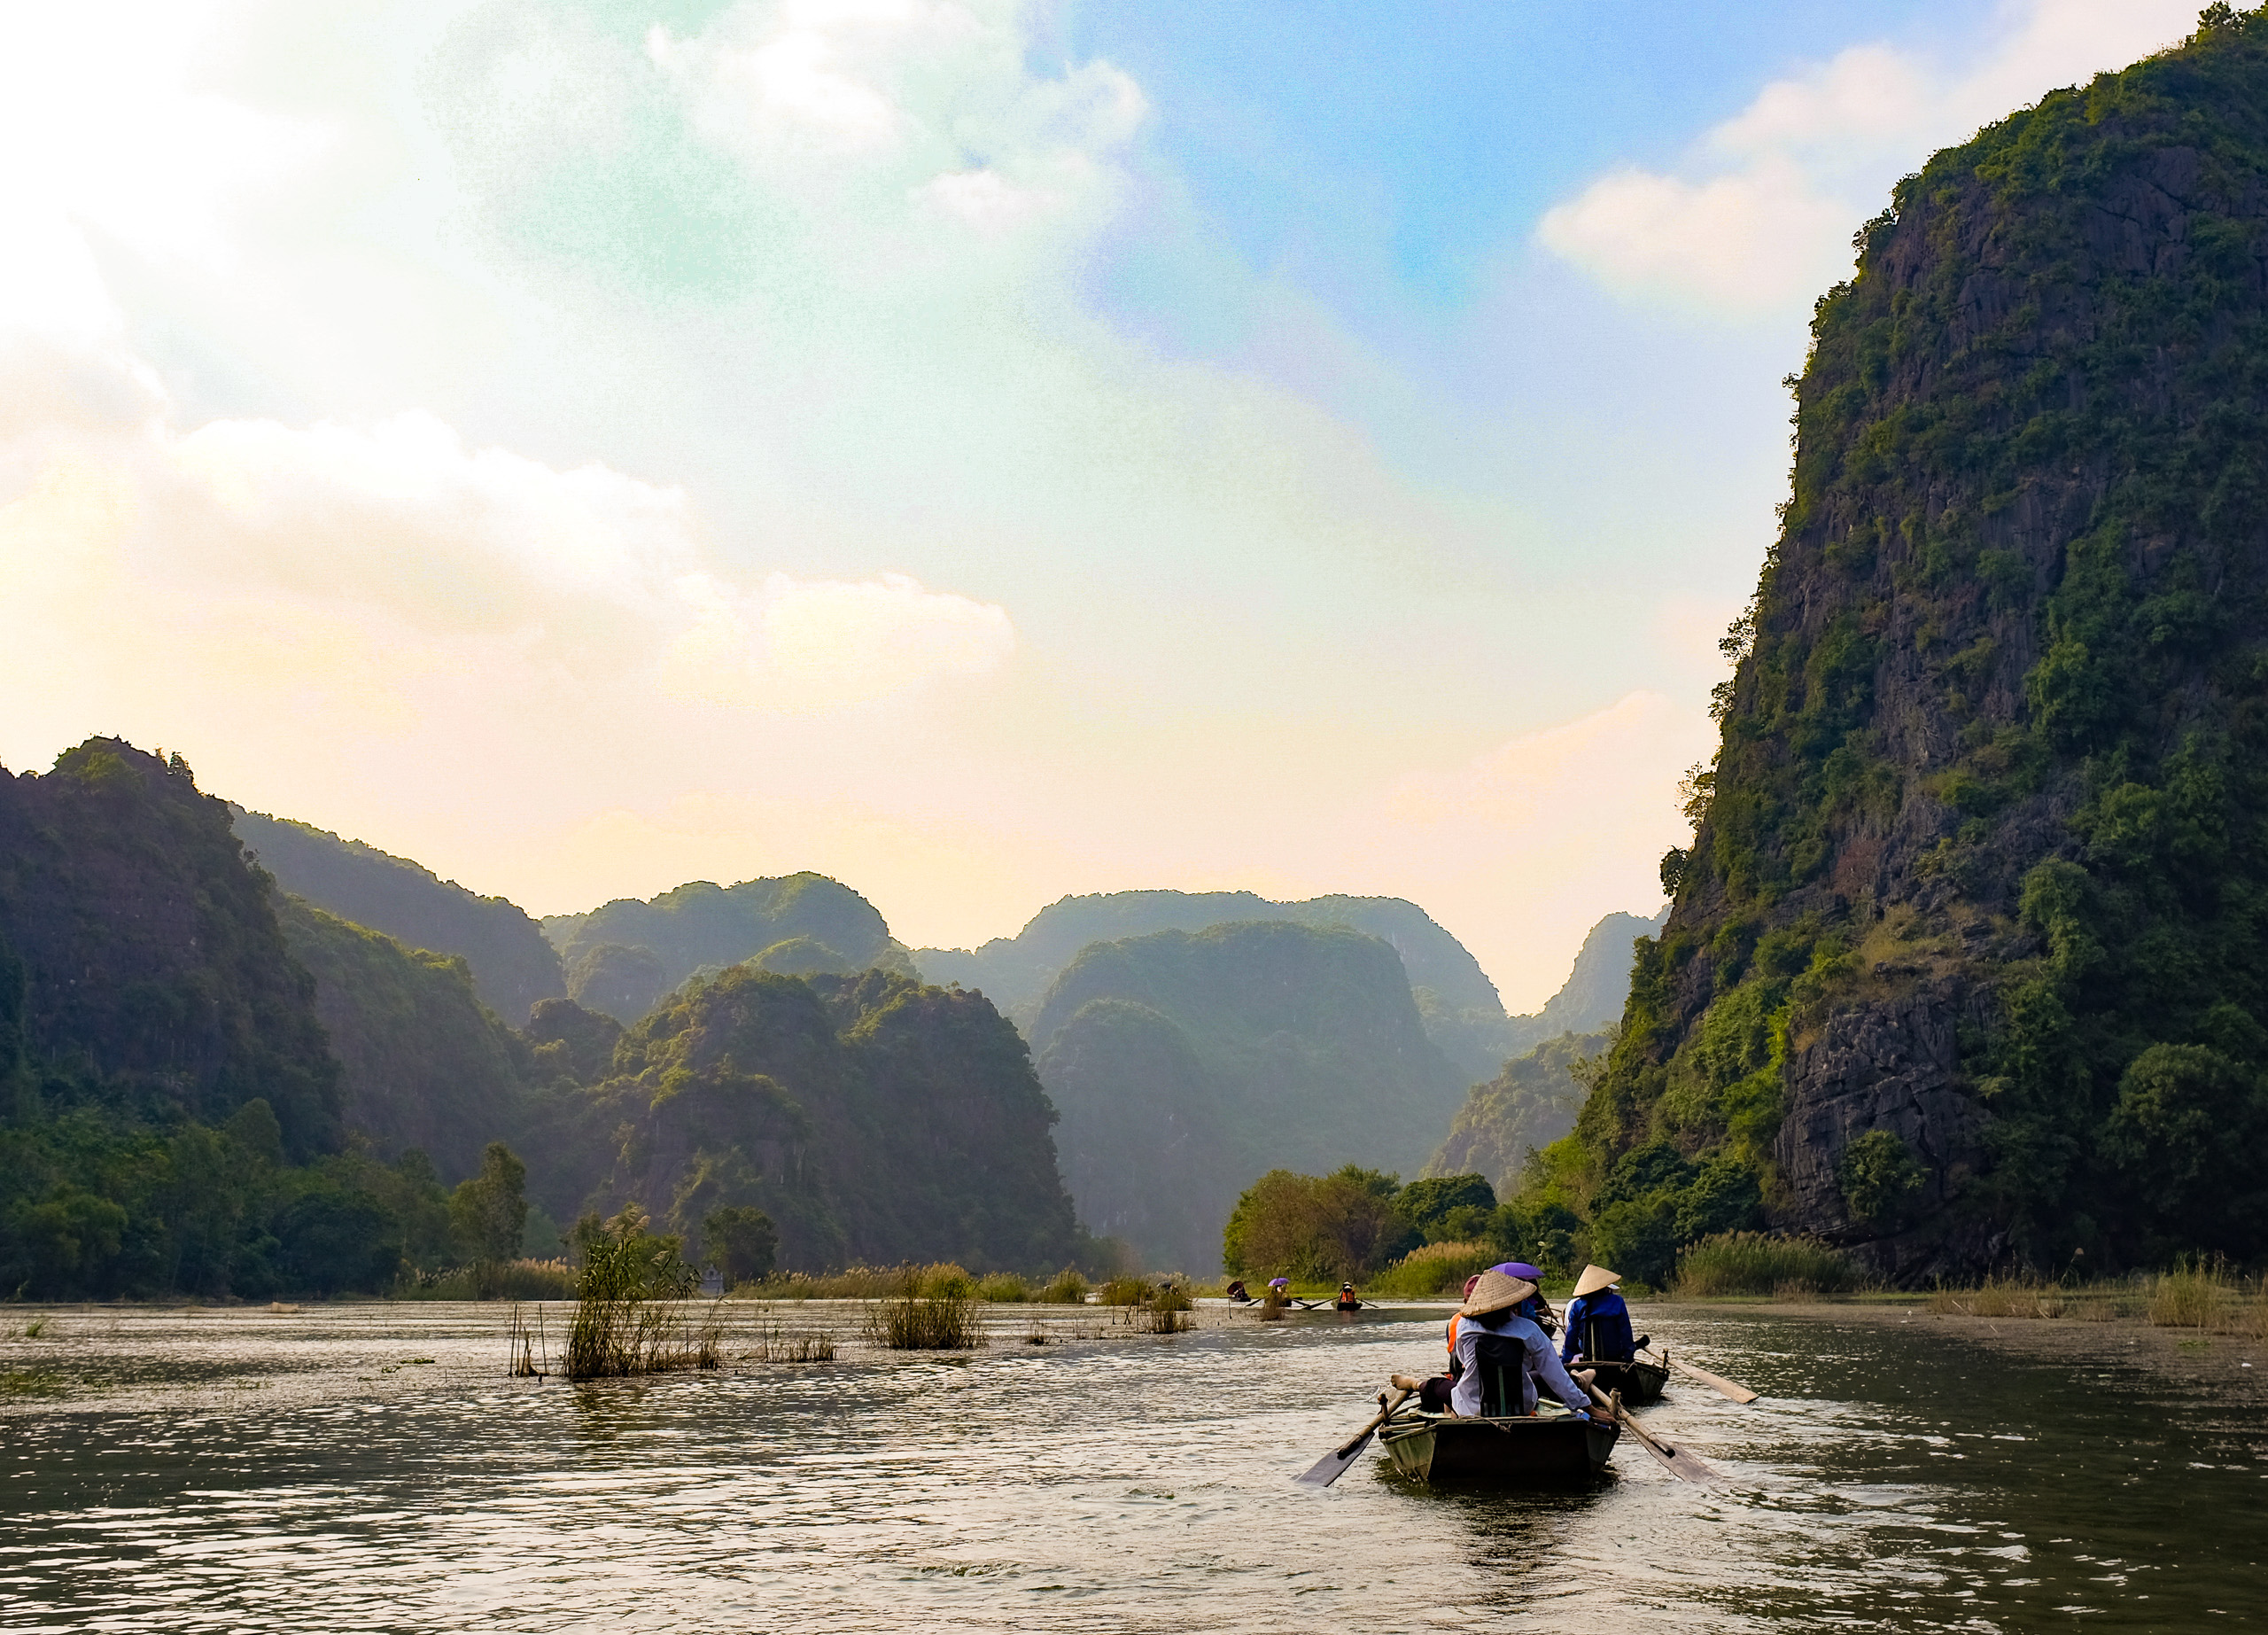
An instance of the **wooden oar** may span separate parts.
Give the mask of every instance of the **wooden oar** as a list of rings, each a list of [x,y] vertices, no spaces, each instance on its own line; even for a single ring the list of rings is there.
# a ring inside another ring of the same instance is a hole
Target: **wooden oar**
[[[1736,1403],[1745,1405],[1759,1400],[1759,1394],[1736,1382],[1671,1357],[1665,1347],[1659,1354],[1661,1364],[1712,1388]]]
[[[1583,1383],[1589,1396],[1623,1428],[1628,1430],[1651,1455],[1680,1479],[1703,1485],[1717,1485],[1722,1482],[1717,1472],[1690,1452],[1661,1441],[1648,1433],[1622,1408],[1619,1399],[1611,1399],[1587,1381]]]
[[[1385,1393],[1380,1393],[1378,1399],[1382,1409],[1353,1439],[1324,1456],[1296,1480],[1301,1483],[1327,1488],[1353,1463],[1367,1445],[1379,1427],[1391,1416],[1413,1392],[1405,1389],[1391,1405],[1386,1405]]]

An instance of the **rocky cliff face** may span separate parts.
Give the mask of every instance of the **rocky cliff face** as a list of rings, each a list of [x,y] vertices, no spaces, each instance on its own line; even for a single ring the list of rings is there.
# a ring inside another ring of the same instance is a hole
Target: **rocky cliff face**
[[[1660,938],[1642,944],[1622,1038],[1557,1180],[1593,1210],[1606,1250],[1663,1257],[1712,1211],[1688,1208],[1705,1171],[1753,1176],[1764,1219],[1845,1242],[1898,1279],[1976,1270],[2011,1256],[2060,1267],[2078,1250],[2118,1260],[2190,1246],[2251,1252],[2268,1226],[2268,1200],[2202,1139],[2268,1131],[2260,1017],[2268,1015],[2262,783],[2268,716],[2268,25],[2238,14],[2172,52],[2043,102],[1932,160],[1860,233],[1857,276],[1821,300],[1798,398],[1794,487],[1752,607],[1727,638],[1738,669],[1720,697],[1725,730],[1695,846],[1664,860],[1675,904]],[[2202,1186],[2222,1201],[2194,1207],[2173,1194]]]

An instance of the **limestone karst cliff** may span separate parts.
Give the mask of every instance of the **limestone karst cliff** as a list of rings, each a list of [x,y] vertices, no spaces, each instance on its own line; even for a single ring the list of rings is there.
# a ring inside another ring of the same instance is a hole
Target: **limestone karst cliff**
[[[1859,234],[1856,276],[1820,301],[1797,399],[1793,487],[1751,608],[1727,639],[1736,663],[1695,845],[1664,860],[1674,907],[1660,937],[1641,944],[1620,1039],[1577,1128],[1533,1186],[1576,1203],[1621,1269],[1665,1275],[1678,1244],[1709,1231],[1767,1223],[1836,1239],[1901,1281],[2006,1264],[2116,1265],[2193,1249],[2253,1255],[2268,1241],[2268,1197],[2251,1155],[2268,1129],[2268,23],[2218,8],[2183,47],[2044,100],[1932,159]]]

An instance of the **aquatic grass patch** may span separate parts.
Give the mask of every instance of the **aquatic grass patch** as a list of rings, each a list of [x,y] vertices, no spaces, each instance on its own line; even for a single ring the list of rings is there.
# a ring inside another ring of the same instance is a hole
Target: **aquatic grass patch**
[[[832,1330],[789,1331],[775,1312],[767,1308],[759,1308],[753,1343],[744,1354],[748,1360],[772,1363],[832,1362],[837,1358],[837,1341]]]
[[[1363,1293],[1379,1298],[1425,1299],[1461,1292],[1465,1279],[1503,1259],[1502,1252],[1493,1246],[1477,1242],[1448,1242],[1422,1245],[1365,1281]]]
[[[1991,1278],[1974,1289],[1933,1290],[1927,1304],[1932,1313],[2006,1319],[2045,1320],[2063,1317],[2078,1303],[2071,1291],[2059,1285],[2017,1278]]]
[[[1193,1299],[1186,1289],[1169,1281],[1158,1287],[1145,1302],[1128,1309],[1129,1319],[1139,1332],[1165,1335],[1186,1332],[1195,1327]]]
[[[680,1239],[648,1234],[644,1212],[633,1204],[603,1226],[593,1219],[578,1226],[577,1240],[583,1259],[577,1281],[577,1307],[565,1352],[563,1374],[577,1381],[718,1367],[721,1365],[721,1320],[712,1302],[697,1326],[691,1320],[686,1298],[697,1285],[697,1273],[682,1257]]]
[[[1678,1257],[1673,1295],[1684,1299],[1730,1296],[1769,1296],[1796,1297],[1849,1292],[1860,1287],[1863,1281],[1856,1265],[1839,1251],[1817,1240],[1736,1230],[1705,1238],[1686,1248]]]
[[[1035,1297],[1030,1284],[1023,1276],[1012,1273],[992,1273],[977,1281],[976,1296],[988,1303],[999,1304],[1027,1303]]]
[[[1131,1276],[1115,1276],[1101,1285],[1096,1292],[1096,1302],[1101,1305],[1130,1307],[1145,1304],[1150,1296],[1150,1286],[1146,1279]]]
[[[774,1273],[759,1281],[742,1282],[732,1290],[732,1297],[769,1301],[793,1301],[819,1299],[883,1300],[902,1294],[910,1277],[920,1294],[975,1297],[978,1281],[957,1263],[908,1264],[888,1267],[858,1265],[824,1273]]]
[[[947,1280],[926,1281],[919,1271],[909,1269],[896,1297],[868,1305],[863,1323],[868,1343],[888,1350],[958,1351],[979,1349],[985,1343],[975,1309],[975,1293],[963,1274],[960,1287]]]
[[[563,1259],[521,1259],[479,1263],[405,1274],[392,1297],[408,1300],[532,1302],[576,1298],[575,1271]]]
[[[0,1400],[61,1396],[66,1388],[64,1375],[53,1369],[32,1366],[0,1368]]]
[[[1088,1285],[1086,1279],[1075,1266],[1065,1266],[1033,1297],[1039,1302],[1055,1304],[1084,1304],[1087,1299]]]
[[[2240,1317],[2249,1317],[2246,1290],[2230,1273],[2225,1260],[2199,1257],[2179,1259],[2172,1269],[2150,1280],[2147,1310],[2149,1322],[2155,1327],[2194,1328],[2210,1332],[2226,1332],[2241,1327]]]

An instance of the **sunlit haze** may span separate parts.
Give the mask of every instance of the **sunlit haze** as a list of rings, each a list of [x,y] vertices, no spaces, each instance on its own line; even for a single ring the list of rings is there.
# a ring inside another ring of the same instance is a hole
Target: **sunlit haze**
[[[0,762],[23,772],[97,732],[184,754],[208,791],[365,840],[541,915],[706,879],[820,870],[863,891],[909,945],[974,946],[1064,894],[1152,887],[1407,896],[1471,947],[1517,1011],[1541,1005],[1601,915],[1657,908],[1660,854],[1686,837],[1677,779],[1711,751],[1719,635],[1751,592],[1786,481],[1788,396],[1814,297],[1849,270],[1852,232],[1928,152],[2016,106],[2185,35],[2198,0],[1425,6],[874,0],[272,5],[8,5],[1,92],[0,456]]]

